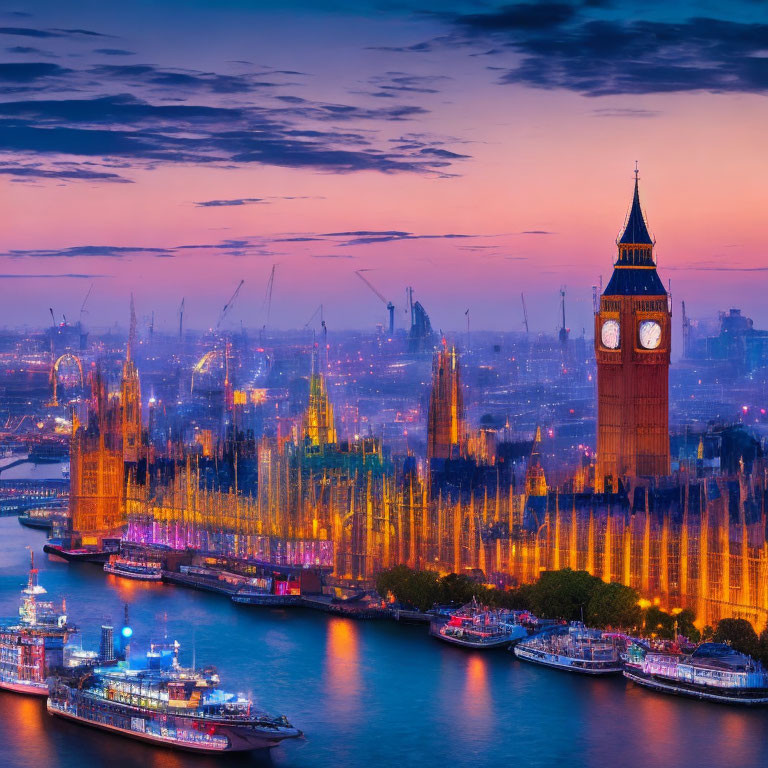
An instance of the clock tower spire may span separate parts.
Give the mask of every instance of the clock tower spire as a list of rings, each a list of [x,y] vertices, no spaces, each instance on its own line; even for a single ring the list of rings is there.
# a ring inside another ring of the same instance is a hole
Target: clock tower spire
[[[597,490],[616,489],[619,478],[668,475],[670,470],[668,419],[668,377],[671,341],[671,314],[665,289],[657,273],[653,251],[655,243],[649,232],[640,202],[638,172],[636,167],[633,200],[623,231],[617,240],[618,252],[612,276],[600,299],[600,305],[595,317],[595,345],[598,379],[597,460]]]

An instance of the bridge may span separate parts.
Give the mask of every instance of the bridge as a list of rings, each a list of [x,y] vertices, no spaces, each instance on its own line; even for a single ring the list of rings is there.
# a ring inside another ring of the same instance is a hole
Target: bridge
[[[29,479],[19,480],[0,480],[0,516],[8,516],[18,514],[33,508],[47,508],[60,506],[67,503],[69,496],[69,479],[56,479],[33,480]]]

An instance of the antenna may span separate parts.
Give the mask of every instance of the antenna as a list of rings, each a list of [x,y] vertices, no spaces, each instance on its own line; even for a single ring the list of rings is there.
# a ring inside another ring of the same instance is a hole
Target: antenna
[[[561,287],[560,291],[561,297],[562,321],[562,328],[564,329],[566,328],[565,311],[565,298],[566,294],[565,287]]]
[[[559,333],[559,340],[564,349],[566,347],[568,340],[569,330],[566,326],[565,313],[565,301],[566,291],[564,286],[560,288],[561,304],[561,308],[562,324]]]

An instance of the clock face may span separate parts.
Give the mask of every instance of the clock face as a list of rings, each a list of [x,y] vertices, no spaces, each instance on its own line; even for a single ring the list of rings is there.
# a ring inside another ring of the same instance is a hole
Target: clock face
[[[640,323],[639,330],[639,340],[642,347],[649,350],[655,349],[659,347],[661,340],[661,327],[659,323],[652,320],[647,320]]]
[[[620,342],[620,328],[618,320],[609,319],[602,324],[601,333],[601,342],[604,347],[610,349],[615,349],[619,348]]]

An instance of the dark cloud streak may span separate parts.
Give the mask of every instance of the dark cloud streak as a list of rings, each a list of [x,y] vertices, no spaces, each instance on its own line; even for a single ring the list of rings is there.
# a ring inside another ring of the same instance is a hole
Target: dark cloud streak
[[[697,91],[762,93],[768,90],[768,24],[700,16],[674,21],[620,19],[610,7],[601,19],[597,8],[568,3],[515,3],[485,13],[459,14],[451,18],[454,44],[493,44],[495,53],[504,48],[521,56],[519,63],[504,69],[500,82],[546,89],[562,88],[591,96]]]

